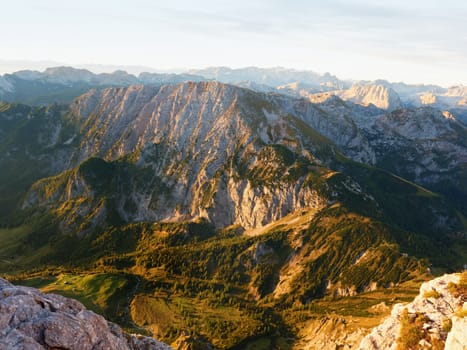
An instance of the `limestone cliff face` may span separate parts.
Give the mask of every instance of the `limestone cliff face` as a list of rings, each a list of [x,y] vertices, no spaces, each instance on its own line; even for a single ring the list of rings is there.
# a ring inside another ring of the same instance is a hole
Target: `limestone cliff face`
[[[388,170],[398,175],[432,189],[437,192],[447,193],[449,187],[455,188],[460,198],[466,198],[465,187],[465,165],[467,161],[467,149],[465,141],[467,129],[453,114],[428,107],[413,109],[401,109],[388,113],[381,110],[365,108],[345,102],[334,96],[317,105],[321,109],[334,116],[335,123],[325,135],[338,145],[347,156],[355,160],[374,165]],[[309,124],[314,125],[311,119]]]
[[[0,278],[0,348],[12,350],[45,350],[49,349],[84,350],[105,350],[109,349],[122,350],[171,350],[169,346],[150,338],[126,334],[116,325],[107,321],[102,317],[88,310],[80,303],[75,300],[52,294],[44,294],[33,288],[15,286]]]
[[[467,87],[462,85],[458,86],[453,86],[447,89],[443,89],[440,91],[426,91],[418,94],[415,100],[415,105],[427,105],[444,110],[451,110],[457,107],[461,108],[465,108],[465,100],[467,96]]]
[[[360,344],[359,349],[364,350],[385,350],[396,349],[401,336],[401,321],[404,317],[403,310],[407,309],[409,319],[424,317],[422,328],[417,330],[421,336],[419,343],[420,349],[430,349],[433,343],[445,343],[445,349],[454,350],[465,350],[467,345],[465,328],[466,320],[465,315],[467,296],[465,289],[457,287],[461,281],[461,274],[452,274],[443,276],[422,284],[419,295],[409,305],[398,304],[394,306],[391,315],[379,326],[373,329],[371,333],[364,338]]]
[[[443,112],[430,108],[421,108],[414,110],[400,110],[375,118],[372,123],[365,126],[365,132],[371,144],[376,156],[376,163],[406,178],[426,186],[443,181],[454,182],[461,190],[464,185],[459,185],[459,181],[462,181],[462,169],[467,162],[467,148],[464,140],[467,133],[467,128],[457,121],[455,117],[448,112]]]
[[[215,82],[203,82],[163,86],[159,88],[140,86],[125,88],[90,91],[72,103],[70,118],[80,125],[79,144],[72,156],[74,164],[81,164],[75,170],[64,173],[57,178],[45,180],[34,185],[22,206],[54,206],[71,219],[76,216],[84,218],[92,225],[111,213],[101,203],[111,200],[113,209],[123,221],[158,220],[190,220],[204,217],[218,227],[239,224],[246,228],[262,226],[300,208],[320,208],[328,202],[313,187],[307,176],[309,167],[320,161],[317,157],[323,148],[333,148],[330,143],[325,144],[305,129],[309,128],[300,118],[309,119],[312,114],[290,115],[290,107],[266,95]],[[92,157],[106,159],[100,163],[84,161]],[[87,169],[97,170],[102,170],[96,179]],[[73,226],[71,221],[62,226]]]
[[[160,145],[167,144],[174,150],[167,161],[185,160],[188,156],[202,158],[209,154],[208,161],[213,161],[213,147],[217,147],[221,153],[215,157],[220,161],[233,155],[241,145],[249,145],[255,139],[267,144],[276,143],[286,143],[296,149],[311,146],[312,153],[321,146],[322,140],[309,144],[302,128],[297,126],[295,120],[303,121],[309,128],[327,138],[342,148],[345,153],[354,158],[370,163],[374,162],[374,154],[360,129],[365,120],[379,114],[384,114],[383,110],[374,107],[366,108],[345,102],[335,96],[318,105],[302,100],[278,95],[257,93],[249,90],[215,82],[200,82],[156,87],[134,86],[127,88],[90,91],[76,100],[72,105],[71,114],[82,123],[81,131],[83,135],[77,160],[83,160],[91,156],[96,156],[114,159],[152,144]]]
[[[331,96],[337,96],[346,101],[365,106],[374,106],[388,111],[392,111],[404,107],[399,96],[392,88],[376,84],[354,84],[349,89],[332,91],[326,93],[310,94],[309,97],[312,102],[321,102]]]
[[[252,141],[254,129],[248,123],[247,117],[257,119],[258,115],[246,115],[239,109],[242,105],[239,100],[246,91],[225,84],[213,83],[187,83],[176,85],[167,85],[160,88],[142,86],[98,91],[94,90],[76,100],[72,107],[72,112],[82,123],[82,140],[78,153],[78,161],[94,156],[112,160],[151,145],[166,145],[172,153],[162,155],[161,169],[166,162],[174,162],[196,158],[212,163],[218,158],[223,159],[232,156],[239,144],[247,144]],[[260,124],[265,118],[265,116],[257,120]],[[219,154],[213,154],[216,146]]]
[[[455,118],[431,109],[400,110],[389,113],[375,107],[363,107],[333,96],[318,104],[281,95],[261,93],[217,82],[198,82],[157,87],[139,86],[90,91],[72,102],[66,121],[77,126],[75,134],[69,137],[73,144],[67,162],[76,168],[53,178],[34,184],[22,207],[40,206],[48,207],[70,218],[81,217],[94,227],[111,215],[123,221],[164,221],[206,218],[219,228],[236,223],[246,228],[258,227],[280,218],[292,211],[304,208],[320,208],[330,200],[320,193],[308,176],[312,167],[330,165],[339,153],[358,161],[382,167],[423,184],[437,183],[446,180],[446,173],[456,188],[463,188],[463,171],[467,150],[462,140],[466,130]],[[105,159],[103,163],[88,163],[91,157]],[[66,219],[62,227],[72,227],[73,223]],[[441,152],[449,157],[438,157]]]
[[[462,317],[454,316],[452,319],[452,327],[447,337],[445,345],[445,349],[451,349],[453,350],[460,349],[464,350],[467,346],[467,317]],[[463,312],[467,312],[467,307],[465,307]]]
[[[367,105],[373,104],[377,107],[390,111],[401,108],[402,104],[398,94],[393,89],[380,85],[367,84],[365,85],[357,84],[337,95],[345,100],[348,100],[358,104]]]

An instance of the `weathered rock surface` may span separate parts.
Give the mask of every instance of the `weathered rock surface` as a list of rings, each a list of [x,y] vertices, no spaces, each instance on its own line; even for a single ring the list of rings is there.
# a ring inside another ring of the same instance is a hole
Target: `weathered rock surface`
[[[456,190],[461,201],[464,195],[464,177],[467,152],[462,140],[467,130],[451,116],[429,108],[414,110],[399,110],[386,114],[382,109],[357,105],[333,96],[319,104],[275,94],[264,94],[216,82],[189,83],[155,86],[137,86],[90,91],[73,101],[67,117],[79,126],[69,138],[76,144],[69,156],[71,167],[80,166],[78,171],[69,171],[56,178],[46,179],[35,184],[23,203],[23,208],[40,207],[60,213],[61,226],[75,232],[84,232],[83,221],[89,231],[105,222],[107,217],[118,217],[122,222],[143,221],[180,221],[206,219],[218,228],[238,224],[247,229],[261,227],[298,209],[321,208],[330,202],[306,179],[312,165],[329,165],[340,151],[353,160],[379,166],[418,183],[434,185],[447,181]],[[90,157],[97,157],[111,163],[88,162]],[[438,227],[448,227],[443,217]]]
[[[421,314],[428,318],[423,327],[430,334],[428,339],[423,340],[424,345],[423,349],[431,347],[430,341],[437,340],[442,341],[446,341],[445,349],[454,350],[462,350],[467,349],[466,334],[467,334],[466,321],[466,317],[457,317],[456,313],[463,308],[463,303],[467,299],[467,295],[460,293],[451,293],[450,285],[458,284],[460,280],[460,274],[450,274],[432,280],[421,285],[419,295],[410,303],[405,305],[399,304],[394,306],[390,316],[361,341],[359,348],[361,350],[396,350],[401,327],[401,316],[404,309],[408,309],[409,317]],[[448,335],[446,326],[450,319],[452,323],[452,327]]]
[[[172,349],[167,345],[151,338],[125,334],[117,325],[106,321],[103,317],[88,310],[79,302],[59,295],[42,293],[36,289],[27,287],[15,286],[4,279],[0,279],[0,349],[17,350],[42,350],[46,349],[93,350],[167,350]]]
[[[76,166],[90,157],[98,157],[112,162],[132,154],[136,160],[133,168],[143,177],[136,183],[128,168],[113,177],[126,184],[107,191],[112,193],[113,207],[123,221],[167,221],[206,218],[217,227],[239,224],[246,228],[260,227],[297,209],[321,207],[327,202],[306,181],[306,167],[316,161],[317,154],[322,148],[331,147],[312,137],[297,114],[290,116],[289,111],[299,107],[300,100],[287,101],[285,108],[280,107],[284,101],[233,86],[214,82],[203,82],[153,87],[143,86],[91,91],[77,99],[71,106],[71,117],[82,125],[78,137],[81,141],[74,156]],[[24,207],[53,205],[67,203],[73,218],[88,216],[87,223],[102,222],[108,213],[96,208],[100,202],[96,188],[91,186],[93,176],[83,176],[87,171],[79,171],[61,178],[61,186],[53,186],[51,191],[45,190],[50,180],[35,184],[24,202]],[[323,127],[327,129],[326,115],[310,105],[303,117],[309,119],[321,114]],[[115,174],[118,166],[95,162],[86,168],[99,167]],[[295,161],[299,158],[309,165],[301,166]],[[70,221],[62,226],[74,227]],[[91,199],[83,202],[83,198]]]
[[[397,93],[392,89],[381,85],[369,84],[357,84],[337,95],[343,99],[351,101],[355,103],[367,106],[372,104],[380,108],[390,111],[400,108],[402,108],[402,103]]]
[[[467,347],[467,317],[458,317],[456,316],[452,318],[452,327],[450,332],[446,340],[445,349],[450,350],[457,350],[455,349],[465,350]],[[465,307],[464,310],[467,311],[467,307]]]
[[[391,111],[404,107],[397,93],[392,88],[381,85],[373,84],[356,84],[345,90],[339,90],[315,94],[311,94],[308,96],[312,102],[322,102],[332,96],[339,96],[341,99],[365,106],[369,106],[372,105],[385,110]]]

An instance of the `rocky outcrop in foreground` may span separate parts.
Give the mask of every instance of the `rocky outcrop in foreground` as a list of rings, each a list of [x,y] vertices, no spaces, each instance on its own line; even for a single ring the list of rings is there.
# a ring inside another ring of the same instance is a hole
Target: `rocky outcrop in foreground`
[[[422,284],[419,295],[409,305],[398,304],[394,306],[390,316],[379,326],[363,339],[360,345],[359,350],[390,350],[410,348],[417,349],[434,349],[463,350],[467,349],[467,290],[465,286],[467,273],[461,274],[452,274],[443,276]]]
[[[0,349],[17,350],[42,350],[46,349],[91,350],[171,350],[169,346],[151,338],[126,334],[116,325],[107,321],[103,317],[88,310],[80,303],[75,300],[66,298],[62,296],[53,294],[45,294],[34,288],[15,286],[0,277]]]

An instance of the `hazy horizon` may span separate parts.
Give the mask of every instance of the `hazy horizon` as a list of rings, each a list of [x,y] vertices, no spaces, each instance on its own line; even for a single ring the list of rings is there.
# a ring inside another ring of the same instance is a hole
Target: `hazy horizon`
[[[295,0],[287,2],[262,0],[250,1],[240,0],[234,3],[222,3],[211,0],[204,0],[194,3],[184,0],[179,0],[167,4],[156,1],[142,0],[129,1],[123,0],[93,2],[89,0],[71,3],[52,0],[37,1],[20,0],[3,5],[4,13],[8,13],[0,23],[0,29],[9,35],[3,36],[0,72],[7,72],[8,66],[5,62],[22,61],[21,69],[37,69],[42,61],[77,67],[90,65],[147,67],[157,71],[177,71],[217,66],[236,68],[251,66],[264,67],[283,67],[320,73],[329,72],[344,80],[374,80],[378,79],[415,84],[467,85],[467,35],[463,29],[464,21],[467,17],[467,3],[459,0],[431,1],[414,0],[409,3],[399,0],[390,2],[378,0],[331,0],[326,2]]]

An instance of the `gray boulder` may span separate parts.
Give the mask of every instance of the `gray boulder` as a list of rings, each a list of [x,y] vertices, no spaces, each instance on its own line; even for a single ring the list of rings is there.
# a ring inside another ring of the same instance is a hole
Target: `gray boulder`
[[[36,289],[32,288],[13,285],[0,277],[0,349],[17,350],[42,350],[46,349],[93,350],[166,350],[171,348],[167,345],[151,338],[126,334],[122,331],[120,327],[106,320],[101,316],[89,311],[78,301],[53,294],[45,294]]]

